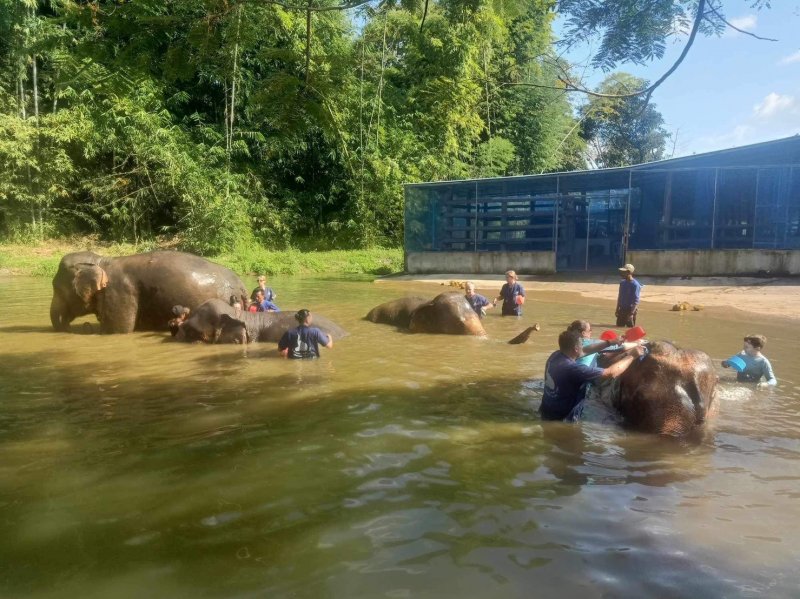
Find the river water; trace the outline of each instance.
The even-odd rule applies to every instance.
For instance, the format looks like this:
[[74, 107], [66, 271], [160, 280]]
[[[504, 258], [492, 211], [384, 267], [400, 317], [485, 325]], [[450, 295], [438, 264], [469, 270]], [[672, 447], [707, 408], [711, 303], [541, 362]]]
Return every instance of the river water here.
[[[434, 295], [444, 288], [424, 284], [338, 279], [273, 278], [270, 282], [284, 308], [308, 307], [335, 320], [351, 333], [315, 362], [281, 360], [271, 343], [247, 347], [173, 344], [160, 332], [110, 336], [52, 333], [49, 322], [50, 282], [41, 278], [0, 278], [0, 560], [1, 597], [520, 597], [798, 597], [800, 589], [800, 364], [797, 355], [798, 324], [707, 312], [671, 313], [662, 306], [644, 306], [639, 320], [650, 336], [705, 350], [718, 362], [740, 348], [742, 335], [759, 331], [768, 337], [767, 351], [781, 383], [775, 391], [756, 391], [732, 383], [731, 371], [723, 371], [721, 409], [702, 442], [690, 444], [627, 432], [611, 425], [542, 423], [536, 418], [544, 362], [569, 320], [583, 316], [600, 329], [612, 320], [612, 304], [567, 294], [530, 294], [521, 320], [491, 314], [484, 320], [490, 339], [412, 335], [360, 320], [373, 305], [407, 294]], [[536, 319], [544, 327], [526, 345], [504, 343]]]

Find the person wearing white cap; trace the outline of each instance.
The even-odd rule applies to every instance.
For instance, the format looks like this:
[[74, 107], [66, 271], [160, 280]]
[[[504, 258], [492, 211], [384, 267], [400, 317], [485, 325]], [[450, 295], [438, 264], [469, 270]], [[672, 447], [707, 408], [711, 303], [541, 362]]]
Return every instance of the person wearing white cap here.
[[621, 327], [632, 327], [636, 326], [636, 319], [642, 286], [637, 280], [633, 278], [633, 273], [635, 269], [632, 264], [626, 264], [618, 270], [622, 279], [620, 283], [615, 314], [616, 318], [616, 326]]

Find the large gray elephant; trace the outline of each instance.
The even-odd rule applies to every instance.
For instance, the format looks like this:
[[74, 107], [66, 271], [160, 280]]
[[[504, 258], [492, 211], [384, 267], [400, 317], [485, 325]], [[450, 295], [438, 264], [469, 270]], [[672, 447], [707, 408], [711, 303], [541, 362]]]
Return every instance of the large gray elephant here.
[[63, 257], [53, 280], [53, 295], [50, 312], [52, 326], [59, 331], [68, 331], [71, 321], [80, 316], [92, 313], [97, 315], [102, 333], [129, 333], [135, 330], [166, 330], [172, 307], [177, 304], [192, 308], [211, 298], [247, 297], [247, 290], [237, 275], [229, 269], [194, 255], [171, 251], [156, 251], [124, 257], [103, 257], [91, 252], [70, 253]]
[[719, 378], [710, 357], [702, 351], [689, 349], [680, 349], [668, 342], [649, 342], [647, 346], [647, 354], [628, 368], [619, 378], [619, 389], [612, 398], [612, 404], [622, 417], [625, 425], [637, 430], [671, 436], [686, 436], [696, 431], [718, 410], [717, 383]]
[[[250, 312], [238, 310], [222, 300], [211, 299], [192, 310], [187, 319], [181, 324], [175, 337], [177, 341], [215, 343], [227, 343], [278, 342], [285, 332], [298, 324], [291, 312]], [[313, 317], [313, 325], [337, 340], [347, 335], [345, 330], [325, 317], [315, 313]]]
[[458, 292], [445, 292], [428, 301], [422, 298], [408, 297], [384, 303], [372, 309], [365, 317], [371, 321], [406, 328], [413, 333], [434, 333], [485, 336], [485, 331], [478, 316], [469, 304], [463, 294]]

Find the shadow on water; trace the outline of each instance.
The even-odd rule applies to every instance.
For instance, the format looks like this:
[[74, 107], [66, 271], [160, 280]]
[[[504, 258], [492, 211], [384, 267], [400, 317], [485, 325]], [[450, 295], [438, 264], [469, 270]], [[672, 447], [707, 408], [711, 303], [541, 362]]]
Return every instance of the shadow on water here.
[[[279, 362], [284, 371], [272, 372], [266, 348], [226, 350], [220, 354], [179, 344], [187, 363], [165, 364], [163, 371], [143, 375], [125, 362], [99, 363], [57, 351], [9, 355], [0, 366], [0, 390], [6, 399], [0, 417], [2, 508], [0, 559], [6, 566], [1, 586], [6, 594], [93, 595], [134, 595], [146, 586], [159, 594], [373, 596], [402, 591], [418, 596], [522, 596], [536, 586], [538, 596], [557, 596], [579, 587], [616, 596], [685, 596], [740, 593], [741, 563], [721, 555], [699, 555], [691, 542], [670, 531], [681, 495], [677, 488], [709, 475], [713, 450], [709, 444], [692, 447], [611, 428], [542, 423], [534, 418], [531, 397], [513, 380], [450, 381], [423, 387], [330, 386], [332, 364]], [[755, 590], [765, 590], [771, 573], [763, 570], [746, 578]]]

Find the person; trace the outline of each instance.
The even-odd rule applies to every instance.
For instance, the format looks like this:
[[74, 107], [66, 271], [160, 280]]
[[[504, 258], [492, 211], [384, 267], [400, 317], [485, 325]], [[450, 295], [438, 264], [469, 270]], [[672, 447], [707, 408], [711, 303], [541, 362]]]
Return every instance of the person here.
[[[745, 336], [743, 339], [743, 351], [737, 356], [744, 361], [745, 367], [741, 372], [737, 372], [737, 382], [757, 382], [759, 387], [764, 388], [777, 385], [777, 380], [774, 374], [770, 361], [761, 353], [766, 343], [766, 337], [759, 334]], [[724, 368], [730, 367], [730, 363], [726, 360], [721, 363]], [[760, 382], [762, 375], [765, 380]]]
[[475, 292], [475, 284], [471, 281], [467, 281], [465, 284], [465, 296], [467, 301], [475, 312], [481, 319], [486, 313], [486, 309], [490, 309], [496, 305], [496, 302], [490, 302], [486, 297]]
[[278, 298], [271, 287], [266, 287], [266, 275], [260, 275], [257, 279], [258, 286], [252, 291], [251, 296], [251, 300], [255, 301], [257, 292], [260, 290], [264, 293], [264, 300], [271, 302], [273, 302]]
[[[606, 369], [579, 364], [575, 361], [584, 354], [581, 333], [576, 330], [566, 330], [559, 335], [559, 349], [550, 355], [545, 366], [545, 384], [539, 412], [543, 420], [573, 420], [579, 417], [585, 393], [585, 383], [603, 378], [615, 378], [622, 374], [633, 362], [638, 357], [644, 355], [644, 347], [638, 342], [628, 342], [621, 345], [625, 355]], [[590, 345], [585, 348], [587, 353], [594, 353], [617, 343], [614, 339]]]
[[168, 323], [169, 328], [173, 337], [177, 335], [181, 327], [188, 317], [190, 313], [190, 309], [180, 305], [175, 305], [172, 309], [172, 313], [175, 318], [171, 319]]
[[632, 277], [635, 269], [632, 264], [626, 264], [618, 270], [622, 279], [620, 283], [615, 314], [616, 318], [616, 326], [621, 327], [632, 327], [636, 326], [636, 320], [640, 298], [641, 289], [642, 285]]
[[592, 331], [591, 324], [585, 320], [575, 320], [568, 326], [568, 330], [578, 331], [581, 335], [581, 342], [584, 349], [584, 355], [576, 359], [577, 363], [592, 367], [597, 366], [597, 353], [586, 353], [585, 348], [592, 345], [597, 344], [600, 340], [591, 338]]
[[255, 298], [248, 308], [248, 311], [253, 312], [279, 312], [280, 310], [275, 304], [270, 301], [265, 299], [264, 292], [260, 289], [255, 289]]
[[318, 328], [311, 326], [313, 319], [311, 312], [306, 309], [301, 309], [294, 315], [299, 324], [296, 328], [291, 329], [284, 333], [279, 342], [278, 349], [283, 356], [293, 359], [306, 359], [319, 358], [319, 345], [328, 348], [333, 348], [333, 338]]
[[502, 311], [502, 316], [522, 316], [522, 303], [524, 303], [525, 293], [523, 288], [517, 281], [517, 276], [514, 270], [510, 270], [505, 273], [506, 282], [502, 287], [499, 294], [494, 301], [503, 300]]

